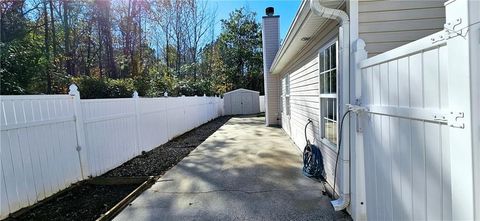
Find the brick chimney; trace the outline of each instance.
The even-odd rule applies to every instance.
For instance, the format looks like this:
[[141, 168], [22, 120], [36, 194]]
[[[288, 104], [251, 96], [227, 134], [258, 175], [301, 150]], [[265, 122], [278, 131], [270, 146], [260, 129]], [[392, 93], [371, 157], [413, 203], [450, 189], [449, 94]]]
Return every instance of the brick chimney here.
[[279, 16], [274, 14], [274, 8], [269, 6], [266, 10], [266, 14], [262, 20], [262, 38], [263, 54], [264, 82], [265, 98], [266, 126], [279, 125], [280, 115], [280, 107], [279, 109], [280, 101], [280, 91], [279, 77], [276, 75], [271, 75], [269, 71], [280, 45], [279, 20]]

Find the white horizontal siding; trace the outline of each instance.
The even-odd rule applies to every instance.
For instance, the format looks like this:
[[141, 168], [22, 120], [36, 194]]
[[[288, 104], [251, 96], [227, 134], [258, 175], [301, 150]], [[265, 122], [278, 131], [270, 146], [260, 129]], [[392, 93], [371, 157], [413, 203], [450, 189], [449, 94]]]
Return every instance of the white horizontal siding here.
[[[285, 109], [282, 115], [282, 127], [302, 152], [306, 144], [304, 132], [305, 126], [310, 118], [314, 123], [308, 126], [307, 132], [307, 136], [311, 142], [319, 146], [323, 156], [326, 175], [328, 183], [333, 184], [333, 176], [336, 157], [336, 152], [329, 147], [325, 146], [320, 143], [319, 125], [319, 90], [318, 53], [321, 47], [338, 37], [338, 22], [334, 21], [329, 21], [320, 32], [315, 35], [310, 39], [308, 44], [303, 48], [296, 58], [287, 65], [281, 73], [281, 80], [288, 74], [290, 79], [290, 100], [291, 112], [290, 116], [285, 116]], [[280, 95], [277, 101], [283, 102]], [[284, 89], [283, 85], [278, 88]]]
[[336, 157], [336, 153], [329, 148], [320, 144], [319, 123], [319, 93], [318, 60], [318, 55], [305, 60], [303, 65], [294, 70], [290, 74], [290, 98], [291, 114], [289, 117], [285, 115], [285, 110], [282, 116], [282, 127], [287, 133], [302, 152], [306, 144], [304, 132], [305, 125], [310, 118], [314, 123], [307, 128], [307, 138], [313, 143], [320, 146], [324, 159], [325, 173], [326, 171], [328, 182], [333, 183], [334, 166]]
[[445, 10], [443, 5], [444, 1], [435, 0], [429, 1], [365, 1], [363, 0], [359, 2], [359, 36], [366, 42], [366, 49], [369, 53], [369, 57], [376, 55], [437, 32], [442, 29], [445, 22]]

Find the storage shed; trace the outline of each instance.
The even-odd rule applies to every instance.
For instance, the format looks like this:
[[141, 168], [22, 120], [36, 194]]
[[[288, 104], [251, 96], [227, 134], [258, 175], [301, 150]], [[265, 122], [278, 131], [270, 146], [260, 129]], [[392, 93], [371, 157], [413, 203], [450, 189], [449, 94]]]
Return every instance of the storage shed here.
[[236, 90], [231, 91], [224, 94], [224, 106], [225, 114], [228, 115], [255, 114], [260, 112], [259, 99], [259, 93], [260, 92], [241, 88]]

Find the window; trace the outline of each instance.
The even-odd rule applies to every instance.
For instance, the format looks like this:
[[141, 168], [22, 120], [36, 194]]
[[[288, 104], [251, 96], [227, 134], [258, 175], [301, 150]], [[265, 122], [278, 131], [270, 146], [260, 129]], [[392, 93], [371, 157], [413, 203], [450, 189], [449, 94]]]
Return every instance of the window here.
[[282, 78], [281, 83], [280, 97], [281, 101], [280, 107], [280, 111], [282, 114], [283, 115], [285, 108], [285, 85], [286, 87], [285, 82], [285, 78]]
[[320, 106], [320, 122], [321, 124], [320, 129], [322, 140], [326, 143], [336, 147], [337, 141], [337, 119], [338, 115], [337, 102], [337, 44], [335, 41], [319, 52], [319, 62]]
[[285, 77], [285, 92], [286, 108], [286, 115], [290, 116], [290, 86], [289, 75], [288, 73]]
[[281, 86], [282, 84], [281, 93], [282, 104], [281, 107], [281, 112], [287, 114], [285, 115], [290, 116], [290, 86], [289, 75], [284, 76], [282, 79]]

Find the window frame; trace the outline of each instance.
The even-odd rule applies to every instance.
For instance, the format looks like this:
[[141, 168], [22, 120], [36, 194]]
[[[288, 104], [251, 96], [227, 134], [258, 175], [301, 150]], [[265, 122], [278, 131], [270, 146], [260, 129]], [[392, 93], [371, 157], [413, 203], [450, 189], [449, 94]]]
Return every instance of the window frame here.
[[290, 92], [290, 74], [288, 74], [284, 77], [285, 81], [285, 112], [286, 116], [291, 117], [291, 109]]
[[[320, 142], [332, 150], [336, 152], [338, 151], [338, 123], [339, 103], [338, 105], [339, 97], [338, 79], [339, 73], [339, 61], [338, 44], [338, 40], [336, 36], [335, 38], [329, 41], [321, 47], [318, 51], [318, 63], [319, 97], [319, 128]], [[324, 117], [327, 113], [323, 113], [322, 103], [326, 100], [331, 98], [335, 99], [334, 113], [336, 126], [335, 128], [336, 138], [336, 143], [334, 143], [328, 139], [325, 135], [325, 121]], [[320, 59], [322, 58], [320, 54], [330, 48], [333, 45], [335, 45], [335, 68], [330, 68], [326, 70], [321, 71]], [[331, 71], [335, 71], [335, 93], [322, 93], [323, 88], [321, 78], [322, 80], [322, 75]], [[330, 88], [332, 86], [330, 83]]]

